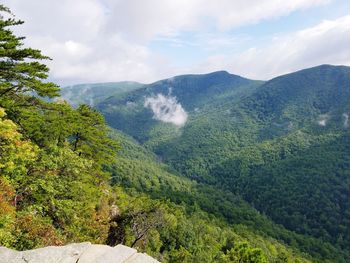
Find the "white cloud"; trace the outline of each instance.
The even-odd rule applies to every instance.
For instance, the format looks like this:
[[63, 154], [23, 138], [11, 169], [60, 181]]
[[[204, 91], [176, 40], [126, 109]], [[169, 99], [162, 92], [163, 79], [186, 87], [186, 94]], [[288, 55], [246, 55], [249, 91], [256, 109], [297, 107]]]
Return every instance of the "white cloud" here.
[[141, 1], [137, 0], [119, 1], [108, 0], [108, 3], [112, 10], [111, 12], [116, 15], [110, 17], [109, 23], [113, 28], [117, 27], [126, 34], [135, 38], [141, 38], [149, 39], [158, 35], [167, 36], [171, 36], [175, 35], [180, 31], [203, 30], [209, 27], [215, 27], [221, 30], [226, 30], [243, 25], [256, 23], [262, 20], [274, 18], [286, 15], [297, 10], [302, 10], [314, 6], [326, 4], [331, 0], [295, 0], [291, 1], [279, 0], [218, 0], [214, 1], [200, 0], [153, 0]]
[[[18, 18], [27, 22], [17, 30], [22, 35], [27, 36], [26, 44], [39, 49], [54, 59], [50, 64], [52, 80], [65, 84], [69, 83], [132, 80], [143, 82], [149, 82], [176, 74], [182, 73], [187, 70], [175, 68], [170, 61], [148, 46], [151, 41], [160, 37], [177, 39], [181, 32], [194, 32], [206, 35], [211, 30], [226, 31], [233, 28], [265, 20], [287, 15], [292, 12], [327, 3], [331, 0], [295, 0], [291, 1], [277, 0], [219, 0], [215, 1], [197, 0], [117, 0], [44, 0], [4, 0], [3, 3], [11, 8]], [[327, 52], [323, 56], [325, 61], [330, 48], [339, 45], [339, 38], [343, 36], [345, 40], [336, 59], [333, 51], [329, 60], [338, 63], [345, 60], [338, 59], [350, 53], [345, 49], [349, 37], [338, 31], [332, 33], [330, 29], [326, 37], [334, 37], [331, 42], [328, 38], [325, 44], [316, 42], [324, 39], [317, 36], [316, 32], [308, 32], [297, 34], [293, 37], [282, 38], [275, 41], [270, 49], [250, 49], [243, 54], [229, 60], [221, 54], [209, 59], [209, 63], [190, 68], [193, 73], [215, 69], [229, 69], [235, 73], [240, 73], [253, 77], [265, 78], [281, 72], [285, 72], [305, 64], [302, 55], [310, 57], [309, 61], [316, 62], [320, 52]], [[207, 48], [219, 47], [228, 48], [239, 41], [234, 37], [210, 39]], [[183, 44], [181, 38], [176, 44]], [[276, 55], [272, 54], [276, 47]], [[329, 24], [333, 28], [337, 25]]]
[[322, 64], [339, 64], [350, 65], [350, 15], [333, 20], [324, 21], [317, 25], [300, 31], [274, 38], [270, 45], [266, 47], [253, 47], [249, 48], [243, 52], [229, 57], [220, 54], [212, 56], [192, 70], [198, 71], [211, 70], [227, 69], [232, 72], [255, 79], [268, 79], [279, 75]]
[[67, 52], [70, 56], [75, 56], [82, 57], [90, 54], [90, 49], [82, 44], [79, 43], [71, 40], [64, 42], [64, 47]]
[[286, 15], [297, 10], [300, 10], [308, 8], [312, 6], [326, 4], [330, 2], [329, 0], [295, 0], [291, 1], [279, 0], [238, 0], [234, 1], [230, 0], [222, 0], [218, 1], [213, 1], [208, 4], [202, 3], [205, 7], [206, 13], [213, 15], [218, 22], [218, 26], [222, 29], [228, 29], [239, 26], [249, 24], [256, 23], [262, 20], [274, 18]]
[[318, 123], [320, 126], [326, 126], [326, 121], [328, 120], [325, 119], [321, 119], [323, 120], [319, 120]]
[[161, 94], [157, 94], [157, 96], [153, 97], [147, 97], [145, 100], [144, 106], [150, 108], [154, 114], [154, 118], [163, 122], [170, 123], [174, 124], [178, 126], [182, 126], [187, 122], [188, 115], [179, 102], [178, 104], [176, 97], [170, 95], [166, 96]]
[[49, 56], [54, 60], [46, 62], [50, 68], [50, 78], [62, 84], [71, 84], [81, 82], [100, 82], [124, 80], [132, 80], [146, 82], [156, 79], [161, 71], [166, 71], [166, 66], [159, 70], [157, 65], [167, 63], [159, 56], [151, 52], [144, 43], [128, 41], [123, 35], [119, 27], [109, 31], [114, 25], [110, 18], [124, 14], [120, 9], [118, 13], [108, 13], [109, 7], [103, 0], [76, 0], [72, 1], [66, 0], [59, 1], [49, 0], [42, 1], [36, 0], [23, 1], [19, 0], [5, 0], [4, 4], [9, 6], [18, 18], [25, 20], [25, 24], [16, 28], [17, 34], [27, 36], [25, 41], [26, 45], [42, 50], [44, 54]]
[[326, 126], [328, 121], [330, 118], [331, 117], [327, 114], [321, 114], [323, 115], [319, 115], [317, 122], [319, 126], [323, 126], [324, 127]]
[[348, 128], [349, 126], [349, 114], [347, 113], [343, 113], [342, 116], [344, 119], [344, 123], [343, 124], [344, 128]]
[[60, 41], [66, 41], [70, 39], [82, 41], [91, 40], [103, 29], [106, 24], [105, 8], [100, 1], [92, 0], [76, 0], [72, 1], [66, 0], [62, 0], [58, 1], [54, 0], [47, 0], [43, 1], [39, 0], [3, 0], [4, 4], [9, 6], [13, 11], [16, 16], [26, 22], [22, 27], [24, 32], [37, 36], [47, 36], [52, 37]]
[[[63, 80], [67, 83], [88, 82], [100, 82], [124, 80], [149, 81], [156, 78], [156, 64], [161, 63], [161, 59], [156, 55], [151, 53], [145, 46], [127, 42], [118, 35], [114, 35], [103, 38], [96, 38], [96, 40], [88, 42], [81, 42], [70, 40], [61, 42], [54, 38], [50, 37], [32, 37], [29, 42], [29, 45], [44, 50], [44, 54], [50, 56], [53, 60], [48, 62], [51, 72], [51, 77], [55, 80]], [[164, 71], [167, 68], [163, 67]]]

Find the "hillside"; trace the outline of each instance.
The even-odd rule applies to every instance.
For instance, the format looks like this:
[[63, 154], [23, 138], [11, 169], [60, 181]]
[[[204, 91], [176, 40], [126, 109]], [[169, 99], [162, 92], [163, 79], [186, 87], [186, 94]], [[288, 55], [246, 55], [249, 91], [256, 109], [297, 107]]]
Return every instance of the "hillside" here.
[[[111, 127], [119, 129], [126, 133], [131, 135], [139, 141], [145, 143], [158, 145], [161, 141], [165, 141], [171, 139], [176, 135], [177, 127], [183, 126], [187, 121], [192, 119], [192, 115], [200, 115], [211, 109], [217, 107], [217, 102], [224, 102], [229, 103], [258, 86], [262, 82], [249, 80], [223, 71], [200, 75], [188, 75], [180, 76], [156, 82], [152, 84], [145, 85], [140, 89], [125, 93], [119, 96], [112, 96], [96, 105], [96, 107], [105, 117]], [[158, 141], [154, 141], [155, 136]]]
[[[350, 68], [342, 66], [323, 65], [275, 78], [266, 82], [252, 81], [223, 72], [216, 72], [205, 75], [185, 75], [147, 85], [140, 89], [111, 97], [95, 106], [105, 117], [110, 125], [131, 135], [175, 171], [203, 185], [211, 185], [218, 193], [223, 189], [242, 197], [256, 209], [278, 223], [293, 231], [331, 242], [344, 251], [349, 251], [348, 229], [349, 211], [349, 186], [347, 178], [348, 156], [348, 114], [350, 106]], [[155, 107], [150, 107], [145, 103], [148, 97], [154, 98], [156, 107], [165, 107], [169, 112], [179, 104], [183, 111], [177, 111], [180, 115], [186, 112], [186, 121], [180, 125], [160, 116]], [[170, 107], [167, 99], [158, 99], [160, 94], [170, 100]]]
[[60, 94], [61, 98], [68, 102], [75, 107], [81, 104], [86, 104], [92, 106], [97, 104], [110, 96], [121, 94], [125, 92], [129, 92], [136, 89], [140, 88], [144, 85], [136, 82], [129, 82], [125, 81], [123, 82], [113, 82], [107, 83], [89, 84], [85, 84], [73, 85], [64, 87], [60, 90]]
[[287, 123], [293, 126], [293, 129], [304, 128], [310, 129], [320, 127], [335, 129], [347, 128], [347, 124], [345, 120], [349, 110], [349, 103], [350, 91], [349, 87], [350, 77], [350, 68], [343, 66], [320, 65], [320, 66], [303, 70], [293, 73], [272, 79], [263, 85], [254, 95], [242, 102], [242, 107], [249, 111], [252, 115], [266, 124], [276, 126], [270, 130]]
[[[201, 184], [195, 181], [188, 180], [166, 165], [158, 161], [155, 155], [144, 148], [131, 138], [118, 132], [114, 132], [114, 136], [112, 136], [122, 143], [122, 150], [117, 159], [117, 166], [111, 167], [111, 171], [114, 184], [125, 187], [129, 193], [147, 193], [152, 199], [166, 199], [176, 204], [180, 205], [187, 211], [192, 214], [199, 209], [206, 212], [209, 215], [214, 215], [219, 221], [206, 222], [207, 225], [215, 225], [218, 227], [228, 226], [239, 235], [249, 239], [254, 244], [260, 244], [254, 242], [258, 239], [265, 243], [272, 238], [274, 244], [279, 250], [276, 240], [283, 244], [287, 244], [295, 249], [310, 253], [314, 259], [329, 258], [336, 259], [341, 262], [347, 255], [330, 244], [310, 237], [296, 234], [276, 224], [267, 217], [253, 208], [239, 196], [229, 191], [224, 186], [218, 187]], [[268, 257], [270, 261], [274, 261], [272, 256], [273, 250], [269, 249], [263, 251]]]

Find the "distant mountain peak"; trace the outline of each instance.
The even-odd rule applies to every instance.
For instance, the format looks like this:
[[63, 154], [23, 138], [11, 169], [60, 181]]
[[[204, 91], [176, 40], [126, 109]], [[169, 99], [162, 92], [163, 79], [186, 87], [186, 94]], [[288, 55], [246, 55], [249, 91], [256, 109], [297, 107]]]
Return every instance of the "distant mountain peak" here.
[[216, 71], [209, 73], [207, 73], [208, 75], [213, 74], [218, 74], [229, 75], [233, 75], [228, 72], [229, 71], [223, 70], [218, 70], [220, 71]]

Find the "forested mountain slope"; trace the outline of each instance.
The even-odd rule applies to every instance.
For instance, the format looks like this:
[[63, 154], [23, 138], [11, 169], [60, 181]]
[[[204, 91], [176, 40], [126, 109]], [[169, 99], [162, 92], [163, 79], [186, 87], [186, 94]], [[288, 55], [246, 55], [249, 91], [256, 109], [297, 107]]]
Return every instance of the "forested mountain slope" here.
[[350, 135], [349, 132], [342, 135], [330, 136], [321, 141], [315, 142], [305, 149], [295, 154], [280, 158], [275, 161], [263, 162], [252, 159], [250, 164], [243, 170], [238, 163], [241, 159], [232, 159], [220, 165], [220, 169], [216, 170], [213, 175], [221, 176], [223, 180], [227, 180], [230, 189], [241, 194], [244, 198], [260, 211], [270, 216], [275, 222], [279, 223], [296, 232], [322, 238], [347, 250], [349, 248], [350, 220], [349, 215], [350, 209], [349, 199]]
[[112, 82], [108, 83], [88, 84], [73, 85], [64, 87], [60, 90], [60, 94], [61, 98], [68, 102], [73, 106], [77, 106], [81, 104], [85, 104], [93, 106], [105, 99], [111, 96], [120, 94], [125, 92], [129, 92], [136, 89], [140, 88], [144, 85], [136, 82], [131, 82], [125, 81], [123, 82]]
[[349, 213], [350, 209], [349, 198], [349, 146], [348, 113], [350, 109], [350, 71], [348, 67], [322, 66], [301, 71], [274, 79], [264, 84], [250, 97], [245, 99], [238, 105], [259, 125], [257, 130], [259, 137], [255, 144], [240, 149], [210, 172], [213, 177], [226, 184], [233, 191], [240, 194], [262, 212], [267, 214], [277, 222], [295, 231], [324, 239], [337, 244], [348, 251], [350, 244], [347, 238], [349, 231]]
[[[346, 253], [350, 251], [349, 237], [349, 204], [350, 188], [348, 171], [349, 165], [349, 152], [348, 119], [350, 108], [350, 67], [323, 65], [275, 78], [267, 82], [251, 81], [223, 72], [217, 72], [206, 75], [186, 75], [144, 86], [140, 89], [108, 98], [96, 106], [106, 117], [108, 122], [112, 127], [122, 130], [132, 136], [178, 173], [194, 180], [202, 185], [210, 185], [219, 192], [224, 190], [242, 197], [256, 209], [278, 223], [295, 232], [330, 242]], [[180, 117], [186, 116], [181, 123], [172, 122], [172, 115], [166, 115], [174, 105]], [[150, 106], [146, 103], [149, 98], [154, 98], [155, 104]], [[161, 115], [163, 106], [165, 117]], [[330, 253], [324, 250], [323, 255]]]
[[[256, 93], [242, 102], [240, 106], [251, 113], [255, 117], [265, 124], [283, 127], [283, 123], [287, 123], [295, 129], [306, 127], [311, 128], [323, 127], [326, 129], [336, 129], [347, 128], [348, 124], [347, 119], [348, 119], [350, 91], [350, 67], [323, 65], [275, 78], [262, 85]], [[274, 135], [272, 130], [270, 135]]]
[[[264, 240], [273, 238], [281, 241], [291, 247], [311, 254], [314, 260], [322, 260], [330, 259], [341, 262], [348, 257], [347, 253], [334, 247], [329, 243], [313, 238], [288, 231], [279, 225], [277, 225], [264, 215], [259, 213], [247, 203], [243, 201], [241, 197], [227, 190], [227, 186], [220, 187], [197, 183], [196, 181], [191, 181], [183, 177], [164, 164], [157, 161], [156, 156], [144, 148], [131, 138], [116, 131], [113, 136], [119, 140], [122, 144], [123, 149], [117, 159], [117, 166], [109, 168], [112, 174], [113, 182], [127, 188], [130, 193], [134, 191], [141, 193], [146, 193], [154, 199], [161, 199], [165, 198], [177, 204], [179, 204], [191, 214], [199, 209], [221, 219], [239, 234], [249, 238], [254, 243], [254, 238], [250, 237], [257, 234], [262, 236]], [[265, 253], [271, 257], [272, 250], [268, 249]], [[234, 178], [230, 179], [230, 175], [224, 179], [228, 182]], [[254, 192], [254, 183], [250, 191]], [[229, 167], [226, 171], [236, 168]], [[271, 184], [271, 188], [276, 187]], [[260, 177], [256, 177], [256, 181]]]
[[[145, 85], [140, 89], [125, 93], [119, 96], [112, 96], [96, 105], [96, 108], [103, 113], [110, 126], [121, 130], [131, 135], [139, 141], [144, 142], [159, 144], [159, 141], [166, 141], [175, 136], [177, 131], [172, 124], [180, 126], [186, 123], [187, 118], [192, 120], [192, 114], [199, 114], [211, 109], [218, 107], [217, 102], [223, 103], [227, 103], [240, 97], [252, 90], [262, 82], [258, 81], [252, 81], [223, 71], [200, 75], [185, 75], [159, 81], [149, 85]], [[159, 123], [158, 119], [162, 119], [164, 121]], [[155, 136], [159, 139], [154, 141]]]

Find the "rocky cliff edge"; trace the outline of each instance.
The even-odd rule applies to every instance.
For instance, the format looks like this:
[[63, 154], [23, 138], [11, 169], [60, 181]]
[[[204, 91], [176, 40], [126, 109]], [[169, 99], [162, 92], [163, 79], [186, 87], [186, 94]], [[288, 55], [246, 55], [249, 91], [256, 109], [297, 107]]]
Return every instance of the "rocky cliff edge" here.
[[52, 246], [36, 249], [25, 251], [15, 251], [4, 247], [0, 247], [0, 263], [159, 263], [158, 261], [146, 254], [138, 253], [136, 249], [121, 245], [119, 245], [112, 247], [105, 245], [94, 245], [88, 242], [84, 243], [75, 243], [64, 246]]

